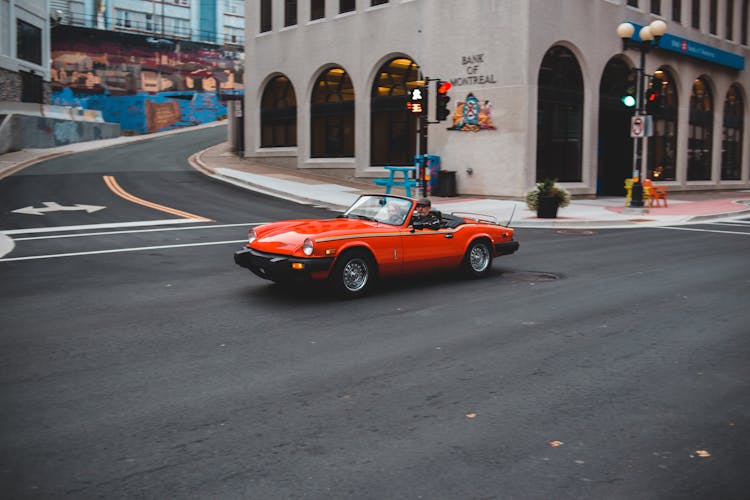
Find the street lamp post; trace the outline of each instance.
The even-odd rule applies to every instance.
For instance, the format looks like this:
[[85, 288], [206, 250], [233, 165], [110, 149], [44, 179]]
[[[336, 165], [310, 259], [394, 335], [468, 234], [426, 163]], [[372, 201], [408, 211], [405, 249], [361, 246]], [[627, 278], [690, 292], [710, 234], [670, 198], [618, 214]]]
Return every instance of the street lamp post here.
[[[635, 33], [635, 26], [627, 21], [617, 26], [617, 34], [622, 39], [623, 51], [630, 49], [640, 50], [640, 67], [635, 69], [638, 73], [637, 94], [638, 101], [635, 113], [642, 116], [646, 116], [646, 69], [645, 65], [647, 53], [658, 44], [659, 39], [663, 36], [667, 29], [667, 24], [661, 20], [655, 20], [647, 26], [642, 27], [639, 31], [637, 40], [632, 38]], [[646, 171], [645, 161], [643, 157], [643, 133], [636, 136], [633, 172], [634, 181], [632, 187], [630, 207], [642, 211], [644, 206], [643, 199], [643, 185], [641, 181], [643, 175]]]

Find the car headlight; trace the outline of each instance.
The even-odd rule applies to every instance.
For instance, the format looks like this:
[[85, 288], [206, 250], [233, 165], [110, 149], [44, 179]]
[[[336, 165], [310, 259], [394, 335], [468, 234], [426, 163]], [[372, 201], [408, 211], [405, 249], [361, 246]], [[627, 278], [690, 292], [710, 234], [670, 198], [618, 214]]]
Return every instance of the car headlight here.
[[313, 252], [314, 248], [314, 244], [312, 240], [310, 238], [306, 238], [303, 243], [302, 248], [304, 254], [308, 256], [310, 256]]
[[249, 244], [256, 240], [257, 236], [256, 233], [254, 229], [250, 229], [248, 233], [248, 244]]

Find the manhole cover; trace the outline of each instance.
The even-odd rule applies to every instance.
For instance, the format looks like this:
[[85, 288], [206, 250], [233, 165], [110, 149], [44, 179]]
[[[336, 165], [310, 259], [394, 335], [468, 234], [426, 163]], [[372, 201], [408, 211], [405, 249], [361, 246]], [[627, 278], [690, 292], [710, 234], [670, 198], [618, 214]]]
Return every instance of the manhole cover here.
[[595, 231], [591, 230], [583, 229], [561, 229], [556, 231], [557, 234], [583, 235], [590, 235], [595, 234]]
[[506, 272], [501, 275], [504, 277], [521, 281], [538, 282], [542, 282], [558, 280], [560, 277], [557, 275], [552, 273], [536, 272], [523, 271], [519, 272]]

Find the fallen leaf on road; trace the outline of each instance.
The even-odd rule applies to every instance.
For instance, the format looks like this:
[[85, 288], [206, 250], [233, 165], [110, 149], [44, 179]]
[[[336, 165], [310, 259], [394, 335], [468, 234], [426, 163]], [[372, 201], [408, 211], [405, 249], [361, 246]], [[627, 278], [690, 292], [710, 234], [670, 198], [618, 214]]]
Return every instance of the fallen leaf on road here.
[[549, 442], [550, 446], [554, 447], [558, 447], [564, 444], [563, 442], [559, 441], [551, 441]]
[[698, 456], [703, 457], [710, 457], [711, 455], [708, 451], [702, 450], [697, 450], [696, 453]]
[[466, 415], [467, 418], [472, 419], [476, 417], [478, 415], [475, 413], [470, 413]]

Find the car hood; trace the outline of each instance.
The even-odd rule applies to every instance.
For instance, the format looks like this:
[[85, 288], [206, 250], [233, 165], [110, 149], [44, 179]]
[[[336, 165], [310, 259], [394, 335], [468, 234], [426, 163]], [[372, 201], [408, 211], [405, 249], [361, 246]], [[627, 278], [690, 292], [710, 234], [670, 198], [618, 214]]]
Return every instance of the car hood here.
[[394, 227], [373, 221], [343, 218], [321, 220], [315, 219], [291, 220], [261, 225], [255, 228], [256, 240], [248, 246], [260, 251], [285, 254], [299, 251], [305, 239], [310, 238], [314, 241], [323, 238], [336, 237], [348, 234], [367, 233], [385, 231], [393, 231]]

